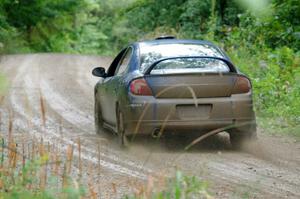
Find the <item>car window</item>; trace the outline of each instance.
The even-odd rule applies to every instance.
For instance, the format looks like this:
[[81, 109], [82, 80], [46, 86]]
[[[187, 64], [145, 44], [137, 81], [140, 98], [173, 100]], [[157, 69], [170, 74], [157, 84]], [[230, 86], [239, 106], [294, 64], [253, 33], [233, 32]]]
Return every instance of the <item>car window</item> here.
[[120, 59], [121, 61], [127, 49], [126, 47], [125, 49], [124, 49], [121, 51], [119, 53], [115, 58], [111, 64], [107, 71], [107, 77], [115, 76], [114, 75], [116, 70], [120, 62]]
[[142, 44], [140, 47], [141, 63], [140, 68], [142, 71], [152, 64], [156, 61], [160, 59], [171, 57], [190, 56], [203, 56], [224, 57], [218, 49], [211, 45], [205, 44], [189, 44], [183, 43], [181, 44], [154, 44], [156, 45]]
[[225, 73], [230, 71], [230, 69], [227, 64], [223, 61], [218, 59], [208, 58], [177, 58], [173, 59], [167, 59], [158, 63], [151, 71], [151, 74], [167, 74], [186, 73]]
[[115, 72], [115, 75], [123, 74], [126, 70], [128, 68], [129, 62], [131, 58], [132, 54], [133, 51], [131, 47], [129, 47], [126, 52], [125, 54], [119, 63], [117, 68]]

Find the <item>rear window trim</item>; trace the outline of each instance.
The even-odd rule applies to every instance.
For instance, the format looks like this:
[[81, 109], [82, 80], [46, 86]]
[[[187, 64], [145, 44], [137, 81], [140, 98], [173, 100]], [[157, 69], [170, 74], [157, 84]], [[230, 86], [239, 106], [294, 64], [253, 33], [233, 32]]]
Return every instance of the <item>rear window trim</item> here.
[[228, 66], [230, 70], [229, 73], [237, 73], [237, 71], [233, 64], [228, 60], [221, 57], [207, 56], [178, 56], [174, 57], [169, 57], [161, 59], [158, 60], [153, 63], [147, 68], [144, 70], [144, 74], [146, 75], [150, 75], [151, 72], [155, 66], [159, 63], [163, 61], [174, 59], [187, 58], [201, 58], [206, 59], [204, 58], [211, 59], [215, 59], [220, 60], [226, 63]]

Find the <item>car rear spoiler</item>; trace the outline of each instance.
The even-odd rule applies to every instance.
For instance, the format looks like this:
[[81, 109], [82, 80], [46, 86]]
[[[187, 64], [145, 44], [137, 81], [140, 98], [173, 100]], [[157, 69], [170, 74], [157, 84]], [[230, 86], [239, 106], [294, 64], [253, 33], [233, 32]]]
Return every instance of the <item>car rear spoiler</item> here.
[[166, 60], [169, 60], [183, 58], [207, 58], [220, 60], [224, 62], [229, 66], [230, 70], [230, 72], [231, 72], [237, 73], [237, 71], [233, 64], [233, 63], [226, 59], [220, 57], [204, 56], [178, 56], [176, 57], [171, 57], [160, 59], [156, 61], [147, 68], [145, 70], [144, 74], [146, 75], [150, 74], [150, 73], [155, 66], [159, 63]]

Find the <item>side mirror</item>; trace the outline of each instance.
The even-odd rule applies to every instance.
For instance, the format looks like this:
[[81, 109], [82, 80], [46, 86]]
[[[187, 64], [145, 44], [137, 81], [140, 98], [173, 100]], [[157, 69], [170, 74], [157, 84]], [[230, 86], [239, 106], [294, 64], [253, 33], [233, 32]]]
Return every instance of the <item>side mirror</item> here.
[[98, 77], [102, 77], [105, 78], [107, 74], [105, 73], [105, 69], [102, 67], [97, 67], [93, 69], [92, 72], [93, 75]]

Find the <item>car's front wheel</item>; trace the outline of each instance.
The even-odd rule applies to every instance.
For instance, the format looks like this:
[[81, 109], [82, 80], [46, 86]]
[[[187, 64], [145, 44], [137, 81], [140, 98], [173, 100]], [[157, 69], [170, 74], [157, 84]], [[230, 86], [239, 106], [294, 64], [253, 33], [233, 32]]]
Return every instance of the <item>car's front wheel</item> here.
[[126, 135], [125, 134], [124, 117], [123, 113], [119, 110], [117, 110], [117, 130], [119, 145], [122, 147], [128, 147], [128, 139]]

